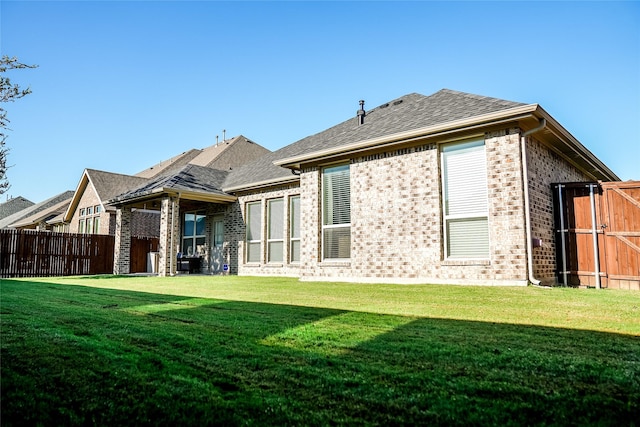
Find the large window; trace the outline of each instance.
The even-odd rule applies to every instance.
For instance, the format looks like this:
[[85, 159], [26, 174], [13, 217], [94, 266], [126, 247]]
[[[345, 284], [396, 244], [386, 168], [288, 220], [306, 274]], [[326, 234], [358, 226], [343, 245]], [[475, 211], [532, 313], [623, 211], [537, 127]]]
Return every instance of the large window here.
[[252, 202], [246, 204], [246, 229], [247, 233], [246, 238], [247, 247], [246, 254], [246, 262], [251, 263], [259, 263], [261, 260], [261, 202]]
[[284, 233], [284, 199], [280, 198], [267, 201], [268, 211], [268, 225], [267, 248], [267, 259], [269, 263], [282, 263], [283, 261]]
[[204, 255], [205, 249], [205, 226], [206, 216], [200, 213], [193, 212], [191, 213], [185, 213], [184, 217], [183, 230], [182, 255], [185, 256], [200, 256]]
[[489, 252], [487, 177], [485, 148], [483, 140], [442, 145], [442, 167], [444, 227], [445, 241], [445, 253], [447, 258], [456, 259], [468, 259], [489, 258]]
[[300, 262], [300, 247], [301, 243], [300, 236], [300, 222], [301, 218], [300, 213], [300, 196], [295, 196], [290, 198], [290, 247], [290, 262]]
[[332, 167], [328, 167], [323, 170], [322, 185], [322, 206], [323, 224], [322, 228], [323, 250], [323, 259], [341, 259], [350, 258], [350, 236], [351, 232], [350, 227], [350, 166], [347, 164]]

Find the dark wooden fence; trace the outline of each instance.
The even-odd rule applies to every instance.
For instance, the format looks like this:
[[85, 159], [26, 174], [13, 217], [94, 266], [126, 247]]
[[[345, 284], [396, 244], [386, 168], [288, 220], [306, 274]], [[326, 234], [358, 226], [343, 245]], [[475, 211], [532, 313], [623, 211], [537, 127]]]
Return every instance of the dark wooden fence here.
[[34, 277], [107, 274], [113, 273], [114, 247], [115, 240], [113, 235], [99, 235], [59, 233], [28, 230], [22, 230], [2, 229], [0, 233], [0, 277]]

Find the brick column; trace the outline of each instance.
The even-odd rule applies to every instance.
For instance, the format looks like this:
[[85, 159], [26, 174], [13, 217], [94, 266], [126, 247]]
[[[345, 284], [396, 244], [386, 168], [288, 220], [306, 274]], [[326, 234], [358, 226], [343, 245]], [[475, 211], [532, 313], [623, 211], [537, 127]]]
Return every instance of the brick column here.
[[181, 245], [180, 226], [181, 220], [179, 206], [179, 199], [174, 197], [165, 197], [161, 203], [160, 229], [159, 248], [159, 276], [166, 276], [174, 275], [176, 272], [176, 266], [177, 248]]
[[127, 207], [118, 207], [116, 213], [115, 245], [114, 262], [113, 274], [130, 274], [130, 256], [131, 234], [131, 208]]

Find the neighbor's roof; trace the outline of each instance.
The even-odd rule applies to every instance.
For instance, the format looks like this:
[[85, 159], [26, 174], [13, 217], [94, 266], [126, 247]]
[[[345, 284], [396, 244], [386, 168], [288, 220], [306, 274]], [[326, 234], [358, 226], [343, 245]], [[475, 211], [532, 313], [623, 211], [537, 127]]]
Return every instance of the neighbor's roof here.
[[54, 205], [40, 211], [34, 214], [22, 219], [9, 225], [9, 228], [20, 228], [32, 226], [36, 226], [43, 221], [47, 222], [52, 219], [64, 213], [66, 210], [72, 198], [70, 197]]
[[146, 182], [146, 178], [114, 173], [92, 169], [85, 169], [80, 180], [72, 199], [64, 216], [64, 222], [70, 222], [84, 193], [90, 188], [94, 190], [98, 198], [102, 203], [118, 195]]
[[201, 154], [202, 150], [196, 149], [191, 149], [169, 159], [160, 162], [134, 175], [137, 177], [149, 179], [161, 175], [165, 175], [172, 171], [178, 170], [183, 167], [196, 157]]
[[464, 131], [481, 131], [490, 125], [513, 123], [525, 130], [536, 127], [542, 119], [546, 120], [545, 129], [536, 135], [551, 149], [596, 179], [609, 180], [619, 180], [615, 174], [537, 104], [527, 104], [443, 89], [429, 96], [412, 93], [391, 101], [366, 112], [364, 124], [359, 125], [355, 116], [322, 132], [309, 136], [244, 166], [234, 169], [225, 182], [223, 188], [229, 192], [294, 181], [298, 179], [290, 169], [299, 169], [304, 162], [336, 159], [346, 155], [392, 144], [402, 143], [419, 138], [441, 136]]
[[0, 203], [0, 219], [1, 219], [34, 205], [34, 203], [23, 197], [19, 196], [10, 199], [5, 202]]
[[183, 198], [194, 200], [209, 201], [230, 201], [235, 200], [235, 197], [229, 195], [222, 191], [221, 187], [229, 172], [196, 165], [188, 164], [175, 174], [164, 175], [150, 180], [143, 184], [129, 191], [112, 198], [108, 203], [113, 205], [156, 198], [161, 194], [179, 194]]
[[12, 224], [37, 213], [41, 211], [71, 198], [75, 192], [72, 191], [66, 191], [43, 201], [31, 206], [4, 218], [0, 220], [0, 228], [7, 228]]

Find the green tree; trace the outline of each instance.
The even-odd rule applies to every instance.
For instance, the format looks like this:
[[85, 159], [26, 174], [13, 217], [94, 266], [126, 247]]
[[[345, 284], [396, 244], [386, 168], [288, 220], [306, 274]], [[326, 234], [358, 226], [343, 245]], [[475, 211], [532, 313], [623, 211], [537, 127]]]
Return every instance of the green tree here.
[[[5, 74], [7, 70], [31, 68], [36, 68], [36, 65], [27, 65], [19, 62], [17, 58], [3, 55], [0, 61], [0, 103], [12, 102], [27, 95], [32, 92], [30, 88], [23, 89], [17, 84], [13, 84]], [[7, 112], [4, 107], [0, 107], [0, 195], [7, 191], [10, 185], [6, 176], [7, 167], [7, 155], [9, 150], [6, 146], [5, 142], [8, 136], [6, 133], [9, 130], [8, 125], [10, 121], [7, 117]]]

